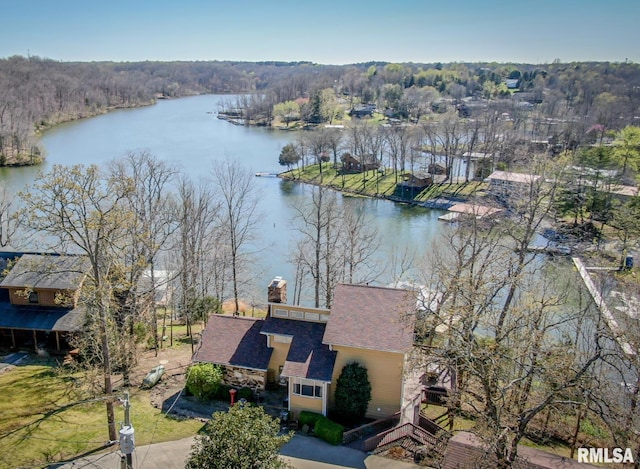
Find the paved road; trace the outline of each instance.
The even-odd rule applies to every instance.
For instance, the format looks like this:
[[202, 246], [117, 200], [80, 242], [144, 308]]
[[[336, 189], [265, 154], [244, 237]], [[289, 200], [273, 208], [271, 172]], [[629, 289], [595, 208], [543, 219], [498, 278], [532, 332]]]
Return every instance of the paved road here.
[[[409, 469], [419, 467], [412, 464], [394, 461], [367, 454], [347, 447], [330, 445], [316, 438], [301, 435], [297, 435], [281, 449], [282, 457], [297, 469], [335, 469], [344, 468], [367, 469]], [[193, 442], [193, 437], [180, 440], [138, 447], [133, 458], [133, 468], [138, 469], [183, 469], [185, 460], [189, 453]], [[112, 451], [77, 459], [66, 464], [49, 465], [50, 469], [119, 469], [120, 453], [116, 446]]]

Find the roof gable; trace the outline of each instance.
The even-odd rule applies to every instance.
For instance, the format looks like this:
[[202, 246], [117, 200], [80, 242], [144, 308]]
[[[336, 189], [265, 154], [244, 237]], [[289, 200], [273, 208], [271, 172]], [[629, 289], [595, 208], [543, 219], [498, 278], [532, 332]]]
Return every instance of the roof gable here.
[[323, 341], [326, 344], [401, 353], [407, 352], [413, 346], [414, 314], [416, 299], [415, 294], [407, 290], [359, 285], [338, 284], [335, 290], [333, 302]]

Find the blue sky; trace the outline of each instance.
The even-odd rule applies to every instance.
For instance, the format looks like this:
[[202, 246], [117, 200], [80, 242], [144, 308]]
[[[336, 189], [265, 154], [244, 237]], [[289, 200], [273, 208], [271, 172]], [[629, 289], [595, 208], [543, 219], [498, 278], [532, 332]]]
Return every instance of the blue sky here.
[[258, 61], [263, 60], [297, 61], [304, 60], [325, 64], [341, 64], [371, 61], [410, 62], [474, 62], [481, 61], [547, 63], [557, 58], [564, 62], [588, 60], [640, 62], [640, 0], [529, 0], [511, 1], [485, 0], [360, 0], [326, 1], [230, 0], [128, 0], [95, 1], [89, 0], [1, 0], [0, 57], [29, 54], [63, 61], [220, 60]]

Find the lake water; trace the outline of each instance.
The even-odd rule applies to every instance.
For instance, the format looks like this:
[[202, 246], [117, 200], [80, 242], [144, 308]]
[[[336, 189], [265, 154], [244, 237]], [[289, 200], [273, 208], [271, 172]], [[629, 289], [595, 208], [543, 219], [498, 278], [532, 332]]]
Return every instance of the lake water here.
[[[163, 100], [152, 106], [128, 110], [120, 110], [92, 118], [64, 124], [46, 132], [41, 139], [47, 156], [44, 165], [36, 168], [0, 168], [0, 177], [12, 190], [19, 190], [29, 186], [39, 171], [47, 171], [54, 164], [102, 164], [125, 155], [129, 152], [147, 151], [158, 158], [174, 163], [193, 179], [207, 176], [215, 161], [230, 157], [239, 160], [254, 172], [279, 172], [284, 169], [277, 162], [282, 147], [296, 138], [292, 132], [237, 126], [216, 118], [219, 101], [229, 97], [206, 95], [172, 100]], [[289, 263], [291, 246], [295, 243], [296, 232], [291, 227], [294, 202], [309, 196], [311, 187], [278, 179], [256, 177], [255, 182], [261, 197], [260, 202], [259, 237], [254, 247], [256, 254], [255, 270], [252, 274], [253, 282], [245, 294], [248, 300], [260, 303], [265, 301], [267, 283], [275, 276], [280, 275], [292, 283], [294, 279], [294, 267]], [[419, 257], [427, 251], [433, 238], [445, 226], [436, 220], [442, 212], [396, 204], [384, 200], [348, 197], [343, 200], [371, 214], [381, 237], [381, 245], [377, 252], [379, 275], [375, 283], [387, 284], [393, 276], [387, 269], [393, 250], [407, 250]], [[303, 303], [308, 304], [311, 298], [308, 294], [303, 296]]]

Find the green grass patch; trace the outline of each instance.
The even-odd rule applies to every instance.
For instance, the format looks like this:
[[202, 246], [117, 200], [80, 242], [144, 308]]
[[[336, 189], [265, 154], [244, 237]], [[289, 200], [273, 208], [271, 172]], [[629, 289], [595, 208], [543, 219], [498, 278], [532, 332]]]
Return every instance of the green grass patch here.
[[[101, 397], [92, 394], [84, 376], [79, 373], [72, 373], [51, 363], [41, 363], [19, 366], [0, 375], [0, 387], [5, 398], [0, 401], [0, 467], [38, 466], [71, 458], [76, 455], [99, 448], [108, 440], [108, 431], [105, 405]], [[202, 426], [201, 422], [189, 420], [179, 421], [165, 416], [157, 409], [151, 406], [148, 391], [131, 389], [131, 418], [136, 434], [136, 445], [142, 445], [187, 437], [195, 434]], [[116, 424], [125, 420], [122, 406], [116, 406]]]
[[[303, 169], [296, 169], [282, 174], [283, 178], [293, 179], [304, 182], [323, 185], [338, 190], [355, 193], [371, 197], [380, 196], [393, 196], [397, 182], [403, 179], [392, 170], [387, 170], [384, 175], [372, 170], [366, 173], [348, 174], [342, 175], [329, 164], [324, 164], [321, 177], [318, 165], [308, 165]], [[487, 183], [476, 181], [472, 181], [465, 183], [455, 184], [451, 183], [435, 184], [426, 189], [416, 197], [416, 201], [424, 201], [440, 197], [467, 197], [481, 194], [487, 187]]]
[[[448, 411], [446, 407], [430, 404], [423, 407], [422, 411], [429, 419], [434, 420], [439, 417]], [[454, 419], [454, 424], [453, 431], [470, 431], [475, 425], [475, 421], [456, 415]], [[444, 423], [440, 425], [448, 425], [448, 421]], [[449, 430], [448, 426], [444, 429]]]

